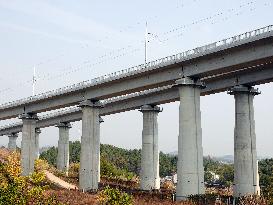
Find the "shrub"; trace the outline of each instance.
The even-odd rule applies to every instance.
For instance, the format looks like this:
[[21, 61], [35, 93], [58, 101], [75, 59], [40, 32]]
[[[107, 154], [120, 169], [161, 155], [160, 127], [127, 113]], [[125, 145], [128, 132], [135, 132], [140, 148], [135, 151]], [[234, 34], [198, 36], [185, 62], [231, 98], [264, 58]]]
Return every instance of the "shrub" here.
[[99, 191], [99, 203], [102, 205], [121, 205], [119, 204], [126, 205], [131, 205], [133, 204], [133, 200], [132, 196], [126, 193], [122, 192], [117, 189], [111, 188], [107, 186], [108, 187], [104, 188], [100, 193]]
[[267, 200], [262, 197], [254, 195], [249, 195], [251, 196], [240, 197], [238, 201], [239, 201], [238, 205], [253, 205], [251, 204], [256, 205], [271, 205], [271, 203], [268, 203]]
[[42, 159], [36, 159], [35, 162], [35, 171], [40, 172], [40, 171], [44, 171], [49, 169], [49, 165], [47, 161]]
[[174, 190], [175, 188], [175, 186], [172, 181], [164, 181], [162, 184], [162, 188], [169, 190]]
[[78, 176], [80, 167], [80, 163], [72, 163], [71, 165], [70, 163], [69, 170], [69, 175], [76, 176]]
[[34, 172], [31, 176], [27, 177], [20, 176], [21, 174], [20, 159], [20, 155], [17, 153], [12, 153], [7, 160], [7, 164], [0, 163], [0, 176], [1, 180], [0, 187], [0, 205], [13, 204], [23, 204], [21, 205], [30, 204], [37, 204], [44, 205], [42, 204], [53, 205], [57, 205], [61, 204], [57, 202], [53, 196], [46, 197], [44, 194], [44, 190], [48, 187], [43, 185], [47, 182], [45, 182], [45, 176], [44, 172]]
[[43, 172], [35, 172], [33, 173], [32, 173], [30, 177], [29, 176], [29, 180], [33, 183], [32, 184], [39, 186], [40, 186], [45, 183], [46, 177], [45, 173]]
[[225, 204], [227, 200], [231, 199], [231, 197], [230, 196], [220, 195], [221, 194], [214, 192], [216, 193], [208, 193], [204, 194], [194, 195], [189, 196], [188, 200], [192, 203], [195, 204], [201, 205], [216, 204]]
[[101, 159], [101, 175], [106, 177], [115, 178], [123, 180], [131, 180], [136, 176], [133, 173], [129, 172], [126, 170], [117, 168], [116, 166], [106, 160], [102, 158]]

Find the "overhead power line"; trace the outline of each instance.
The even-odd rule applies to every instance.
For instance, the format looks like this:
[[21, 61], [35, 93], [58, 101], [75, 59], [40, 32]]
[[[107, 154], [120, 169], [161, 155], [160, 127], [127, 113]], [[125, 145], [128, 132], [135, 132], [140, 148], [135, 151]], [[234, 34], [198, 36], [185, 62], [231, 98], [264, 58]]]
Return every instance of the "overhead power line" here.
[[[225, 11], [216, 13], [216, 14], [194, 21], [188, 24], [185, 24], [160, 34], [155, 34], [149, 33], [151, 37], [149, 40], [150, 41], [158, 40], [159, 42], [163, 43], [171, 39], [179, 37], [183, 35], [183, 33], [180, 33], [174, 36], [168, 37], [170, 38], [161, 39], [160, 37], [164, 36], [169, 35], [172, 33], [175, 33], [181, 30], [197, 24], [206, 22], [207, 21], [211, 21], [213, 20], [212, 24], [216, 24], [217, 20], [214, 20], [214, 19], [224, 15], [225, 14], [229, 14], [233, 12], [236, 16], [240, 15], [244, 12], [242, 11], [237, 11], [240, 9], [253, 5], [253, 4], [258, 1], [252, 1], [245, 3], [238, 6], [234, 8], [228, 9], [227, 9], [226, 13]], [[89, 69], [94, 66], [100, 64], [107, 62], [108, 61], [99, 60], [109, 56], [108, 60], [113, 60], [131, 53], [135, 53], [141, 49], [134, 49], [130, 52], [124, 52], [134, 47], [132, 45], [128, 45], [130, 46], [123, 47], [107, 53], [97, 58], [98, 62], [94, 63], [94, 59], [85, 61], [83, 64], [75, 66], [71, 66], [72, 69], [64, 73], [52, 76], [49, 74], [41, 76], [37, 76], [37, 79], [42, 80], [49, 80], [59, 78], [63, 76], [66, 76], [72, 73], [74, 73], [83, 69]], [[218, 21], [221, 21], [225, 21], [229, 19], [234, 16], [227, 16]], [[31, 80], [20, 83], [19, 82], [18, 86], [22, 86], [23, 84], [27, 84], [33, 81]], [[0, 93], [5, 92], [12, 90], [12, 88], [8, 88], [1, 90]], [[266, 2], [262, 5], [266, 6], [271, 5], [270, 3]], [[254, 8], [250, 8], [250, 12], [256, 10], [255, 6]], [[116, 52], [122, 52], [120, 51], [125, 51], [121, 54], [116, 55]], [[143, 43], [143, 40], [138, 43]]]
[[[36, 66], [37, 67], [51, 63], [58, 60], [63, 57], [68, 53], [69, 49], [65, 48], [66, 49], [61, 49], [57, 54], [51, 57], [47, 58], [44, 59], [38, 62], [34, 62], [34, 63]], [[137, 26], [142, 25], [142, 23], [146, 21], [147, 20], [143, 19], [139, 21], [136, 21], [138, 22], [126, 26], [118, 30], [119, 33], [123, 33], [130, 30]], [[110, 35], [107, 35], [97, 41], [95, 41], [103, 45], [105, 42], [105, 40], [111, 39], [113, 36], [109, 34]], [[91, 46], [89, 45], [91, 44], [84, 42], [80, 44], [79, 48], [84, 49], [85, 49]], [[193, 0], [193, 1], [186, 4], [183, 4], [183, 8], [189, 6], [187, 5], [191, 5], [191, 4], [201, 0]], [[20, 70], [23, 70], [30, 69], [31, 66], [24, 66], [26, 67], [21, 67]], [[114, 52], [125, 49], [127, 47], [125, 47], [120, 49], [116, 49], [113, 51], [110, 52]], [[152, 17], [151, 18], [151, 19], [155, 19], [159, 17], [156, 15]], [[175, 9], [181, 9], [182, 7], [177, 6]], [[3, 90], [0, 91], [0, 92], [1, 93]], [[103, 57], [102, 55], [101, 57]]]

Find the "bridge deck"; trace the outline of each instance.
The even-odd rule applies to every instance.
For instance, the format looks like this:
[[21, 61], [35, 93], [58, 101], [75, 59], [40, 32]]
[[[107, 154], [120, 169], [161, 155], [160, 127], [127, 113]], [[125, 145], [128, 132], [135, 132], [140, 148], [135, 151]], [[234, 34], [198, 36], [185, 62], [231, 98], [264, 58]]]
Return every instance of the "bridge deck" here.
[[[233, 86], [237, 84], [241, 84], [253, 86], [256, 85], [271, 82], [273, 81], [273, 63], [267, 63], [269, 64], [264, 64], [254, 67], [242, 69], [236, 72], [230, 72], [212, 77], [203, 79], [207, 87], [201, 91], [201, 95], [203, 96], [217, 93], [225, 91]], [[173, 102], [179, 100], [179, 95], [176, 88], [171, 85], [164, 87], [148, 90], [137, 93], [130, 94], [125, 96], [118, 97], [105, 101], [105, 107], [101, 109], [100, 116], [108, 115], [123, 112], [140, 108], [143, 104], [151, 104], [158, 105]], [[81, 120], [81, 112], [80, 108], [75, 107], [65, 110], [52, 113], [51, 114], [42, 116], [37, 123], [37, 127], [42, 128], [56, 125], [60, 122], [72, 122]], [[22, 128], [22, 122], [13, 124], [2, 127], [0, 127], [0, 136], [7, 135], [13, 133], [21, 132]]]

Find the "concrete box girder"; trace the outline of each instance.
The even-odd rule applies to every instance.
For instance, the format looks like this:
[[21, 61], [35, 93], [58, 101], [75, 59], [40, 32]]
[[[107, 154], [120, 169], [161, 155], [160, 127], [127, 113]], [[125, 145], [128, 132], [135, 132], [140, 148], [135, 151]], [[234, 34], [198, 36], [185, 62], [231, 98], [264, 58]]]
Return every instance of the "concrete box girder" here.
[[[262, 66], [250, 72], [244, 72], [240, 74], [234, 73], [228, 74], [224, 76], [204, 80], [207, 87], [200, 92], [202, 96], [221, 92], [225, 91], [230, 88], [237, 84], [255, 85], [260, 84], [271, 82], [273, 81], [273, 69], [272, 64], [268, 66]], [[176, 88], [168, 88], [157, 92], [146, 94], [148, 95], [142, 95], [110, 103], [105, 105], [106, 106], [99, 111], [101, 116], [123, 112], [140, 108], [143, 104], [151, 104], [156, 105], [173, 102], [179, 100], [179, 94]], [[41, 128], [46, 127], [53, 126], [61, 122], [69, 122], [80, 121], [82, 117], [82, 114], [80, 110], [74, 112], [61, 115], [46, 119], [39, 120], [37, 123], [37, 127]], [[22, 124], [19, 124], [14, 126], [8, 127], [4, 129], [0, 129], [0, 136], [4, 135], [8, 135], [12, 133], [16, 133], [21, 132], [22, 128]]]

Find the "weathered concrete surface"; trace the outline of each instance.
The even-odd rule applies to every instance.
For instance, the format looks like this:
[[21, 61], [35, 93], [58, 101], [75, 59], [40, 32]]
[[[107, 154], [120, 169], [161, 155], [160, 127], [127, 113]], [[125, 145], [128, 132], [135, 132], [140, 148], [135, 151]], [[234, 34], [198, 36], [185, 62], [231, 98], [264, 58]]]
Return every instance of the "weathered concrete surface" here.
[[100, 130], [99, 119], [99, 109], [101, 108], [101, 104], [98, 102], [93, 102], [86, 100], [79, 105], [82, 107], [82, 126], [81, 149], [80, 161], [79, 184], [79, 188], [84, 191], [93, 190], [98, 190], [99, 173], [98, 168], [99, 164], [100, 150], [100, 133], [99, 128]]
[[36, 128], [35, 131], [35, 159], [38, 159], [40, 154], [39, 151], [39, 139], [41, 132], [40, 128]]
[[23, 176], [27, 176], [34, 172], [35, 151], [35, 134], [36, 122], [38, 119], [36, 115], [30, 114], [24, 114], [19, 117], [22, 119], [23, 123], [22, 135], [21, 150], [21, 162], [22, 174]]
[[9, 150], [14, 151], [16, 150], [17, 146], [16, 141], [18, 137], [18, 134], [12, 133], [14, 134], [9, 135], [8, 138], [9, 136], [8, 148]]
[[140, 110], [143, 114], [143, 123], [142, 140], [141, 161], [140, 184], [140, 189], [144, 190], [160, 189], [159, 164], [159, 160], [158, 137], [158, 125], [157, 118], [158, 114], [162, 110], [156, 106], [154, 107], [150, 105], [143, 105]]
[[177, 174], [178, 180], [176, 190], [176, 201], [185, 200], [190, 195], [205, 194], [204, 181], [203, 153], [202, 142], [201, 117], [200, 104], [200, 97], [201, 85], [200, 85], [187, 77], [177, 81], [177, 85], [179, 90], [180, 97], [179, 120], [179, 126], [178, 149], [178, 163]]
[[60, 128], [59, 129], [59, 136], [58, 145], [57, 164], [57, 169], [66, 173], [67, 174], [68, 174], [69, 164], [69, 130], [71, 127], [70, 123], [59, 123], [56, 127]]
[[257, 177], [257, 164], [256, 141], [254, 113], [253, 99], [255, 95], [259, 94], [259, 92], [251, 87], [241, 86], [236, 86], [229, 91], [230, 94], [234, 95], [235, 99], [235, 119], [234, 142], [234, 196], [237, 197], [250, 194], [257, 194], [259, 187]]

